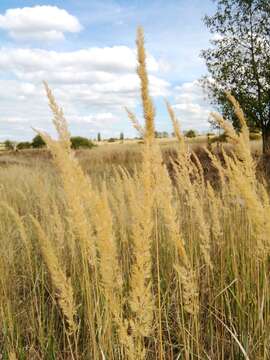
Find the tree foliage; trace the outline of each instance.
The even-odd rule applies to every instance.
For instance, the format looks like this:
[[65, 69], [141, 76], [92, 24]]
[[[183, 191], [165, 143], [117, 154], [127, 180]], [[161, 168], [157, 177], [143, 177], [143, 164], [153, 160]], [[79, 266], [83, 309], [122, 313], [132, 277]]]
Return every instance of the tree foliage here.
[[185, 132], [185, 136], [189, 138], [192, 138], [196, 137], [196, 132], [193, 130], [191, 129]]
[[7, 140], [3, 143], [5, 144], [5, 148], [8, 150], [14, 150], [15, 146], [14, 142], [10, 141], [11, 140]]
[[41, 148], [45, 146], [46, 145], [44, 141], [40, 135], [39, 134], [35, 136], [32, 141], [32, 147], [35, 148]]
[[247, 117], [248, 124], [252, 131], [259, 129], [262, 131], [264, 146], [264, 152], [270, 148], [270, 4], [269, 0], [217, 0], [217, 12], [212, 16], [206, 16], [204, 20], [206, 25], [213, 35], [212, 44], [211, 48], [202, 51], [202, 55], [205, 60], [210, 75], [202, 79], [203, 86], [208, 90], [213, 103], [217, 104], [225, 116], [233, 121], [236, 128], [238, 124], [224, 93], [224, 90], [228, 90], [237, 98]]
[[79, 136], [74, 136], [76, 137], [71, 137], [71, 145], [73, 149], [86, 148], [90, 149], [90, 148], [94, 147], [94, 146], [93, 142], [89, 139]]
[[19, 150], [30, 149], [32, 147], [32, 143], [27, 141], [23, 142], [18, 143], [16, 148]]

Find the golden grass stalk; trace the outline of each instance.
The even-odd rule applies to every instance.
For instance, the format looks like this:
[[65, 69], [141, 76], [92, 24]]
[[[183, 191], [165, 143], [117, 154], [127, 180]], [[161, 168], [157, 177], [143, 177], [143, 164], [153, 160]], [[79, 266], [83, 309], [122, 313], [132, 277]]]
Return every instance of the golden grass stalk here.
[[178, 144], [180, 148], [180, 153], [183, 154], [187, 154], [187, 149], [183, 134], [181, 133], [180, 126], [179, 122], [172, 107], [168, 101], [166, 99], [165, 101], [168, 113], [172, 123], [174, 131], [174, 133], [178, 141]]
[[30, 268], [31, 270], [31, 262], [32, 264], [31, 255], [31, 244], [29, 244], [25, 230], [22, 220], [16, 211], [8, 204], [6, 202], [0, 201], [0, 209], [8, 215], [10, 216], [17, 228], [25, 250], [26, 250], [29, 270]]
[[[200, 201], [201, 193], [203, 186], [203, 169], [201, 168], [199, 160], [195, 156], [195, 165], [191, 161], [190, 155], [187, 151], [182, 133], [181, 133], [178, 121], [172, 107], [171, 107], [167, 101], [167, 108], [179, 143], [177, 164], [175, 161], [173, 164], [177, 181], [177, 186], [180, 192], [187, 198], [187, 202], [198, 227], [198, 236], [200, 240], [200, 248], [204, 258], [205, 262], [210, 269], [213, 267], [210, 254], [210, 235], [209, 226], [206, 220], [203, 205]], [[195, 182], [191, 180], [192, 174], [193, 176], [195, 170], [195, 178], [201, 180], [199, 188]], [[198, 169], [196, 166], [197, 163]]]
[[62, 270], [52, 245], [39, 223], [35, 218], [31, 216], [31, 220], [33, 224], [36, 231], [38, 240], [40, 245], [42, 255], [49, 271], [51, 277], [52, 283], [55, 289], [59, 305], [65, 317], [68, 324], [69, 335], [75, 334], [78, 327], [75, 320], [76, 314], [76, 307], [74, 301], [73, 294], [73, 290], [70, 279], [68, 279]]
[[228, 137], [230, 143], [234, 146], [234, 150], [236, 155], [243, 164], [241, 167], [244, 172], [245, 170], [245, 174], [254, 184], [255, 180], [255, 165], [251, 153], [249, 142], [249, 133], [248, 129], [246, 125], [245, 119], [240, 111], [239, 112], [236, 102], [236, 114], [240, 115], [240, 119], [241, 129], [240, 134], [237, 134], [231, 123], [227, 121], [225, 121], [221, 115], [216, 113], [212, 113], [210, 114], [219, 126], [223, 129], [225, 133]]
[[232, 95], [226, 94], [234, 106], [236, 115], [238, 116], [241, 126], [241, 130], [238, 135], [230, 123], [224, 120], [222, 116], [218, 114], [212, 114], [212, 116], [223, 129], [228, 136], [230, 141], [234, 144], [235, 154], [227, 155], [225, 151], [223, 151], [223, 155], [226, 165], [226, 169], [224, 169], [229, 186], [231, 194], [237, 195], [237, 201], [240, 203], [244, 202], [249, 220], [252, 225], [252, 232], [257, 245], [256, 248], [256, 253], [259, 258], [264, 258], [266, 253], [269, 251], [269, 245], [270, 227], [269, 222], [265, 219], [266, 213], [263, 205], [258, 195], [258, 191], [255, 164], [251, 152], [249, 144], [249, 133], [243, 112], [238, 103]]
[[122, 304], [121, 302], [123, 281], [118, 259], [118, 252], [115, 235], [113, 229], [113, 221], [111, 211], [108, 202], [108, 196], [106, 187], [104, 183], [104, 186], [99, 198], [96, 203], [96, 210], [95, 229], [97, 232], [97, 246], [99, 254], [99, 265], [101, 280], [101, 285], [106, 301], [110, 316], [112, 317], [117, 328], [120, 342], [129, 349], [129, 344], [127, 344], [127, 339], [129, 342], [127, 330], [125, 336], [123, 328], [124, 326], [122, 315]]
[[[118, 253], [116, 241], [113, 230], [113, 221], [111, 211], [109, 207], [108, 200], [107, 190], [104, 184], [103, 186], [103, 190], [97, 202], [96, 207], [96, 224], [95, 228], [97, 232], [97, 244], [100, 258], [99, 262], [102, 281], [103, 287], [110, 297], [117, 293], [121, 293], [122, 281], [122, 277], [120, 271], [118, 260]], [[106, 221], [102, 221], [103, 218]]]
[[227, 91], [226, 94], [227, 97], [233, 106], [235, 113], [240, 123], [241, 127], [241, 132], [248, 147], [249, 145], [249, 130], [246, 121], [244, 113], [239, 103], [236, 99], [231, 93]]
[[150, 143], [153, 141], [155, 134], [155, 127], [154, 123], [155, 111], [153, 103], [151, 98], [149, 94], [149, 83], [146, 66], [146, 53], [144, 45], [144, 33], [143, 28], [139, 27], [137, 31], [137, 42], [136, 40], [137, 48], [137, 57], [138, 63], [137, 72], [140, 79], [141, 92], [141, 96], [143, 107], [145, 122], [145, 140]]
[[142, 28], [138, 28], [137, 35], [137, 53], [138, 65], [137, 72], [140, 79], [141, 89], [141, 93], [145, 122], [144, 138], [145, 142], [141, 172], [139, 176], [139, 187], [137, 192], [133, 187], [130, 193], [132, 206], [132, 232], [134, 260], [131, 270], [131, 288], [129, 298], [130, 307], [133, 315], [130, 324], [134, 341], [136, 348], [136, 353], [135, 358], [145, 358], [145, 351], [142, 338], [150, 336], [152, 328], [154, 304], [152, 292], [152, 266], [151, 243], [151, 238], [153, 226], [153, 200], [154, 202], [153, 187], [154, 181], [152, 164], [154, 157], [152, 146], [154, 139], [154, 119], [155, 113], [153, 104], [149, 92], [149, 84], [146, 66], [146, 55], [144, 45], [144, 37]]
[[222, 226], [220, 220], [220, 215], [222, 208], [223, 205], [221, 200], [219, 196], [215, 191], [209, 181], [206, 185], [207, 189], [207, 196], [209, 204], [209, 213], [211, 221], [211, 227], [210, 227], [212, 235], [215, 241], [220, 241], [221, 238], [223, 233], [222, 228]]
[[49, 106], [54, 116], [53, 119], [53, 123], [59, 135], [60, 139], [60, 140], [67, 151], [69, 151], [71, 146], [70, 138], [70, 134], [68, 128], [67, 122], [64, 116], [64, 114], [63, 109], [59, 107], [56, 101], [52, 92], [47, 83], [47, 82], [44, 81], [43, 83], [46, 91], [47, 97], [49, 101]]
[[173, 206], [173, 202], [172, 184], [165, 166], [160, 164], [158, 171], [159, 177], [158, 176], [159, 190], [156, 194], [158, 203], [162, 210], [162, 214], [164, 219], [164, 223], [167, 229], [169, 239], [177, 251], [177, 258], [173, 266], [177, 273], [180, 283], [182, 286], [184, 305], [185, 310], [192, 315], [197, 315], [199, 309], [198, 300], [198, 289], [196, 276], [193, 270], [186, 250], [186, 246], [184, 241], [183, 236], [180, 232], [180, 226], [175, 207]]
[[135, 130], [137, 130], [139, 134], [143, 137], [144, 137], [144, 130], [142, 126], [140, 124], [135, 114], [127, 108], [125, 108], [126, 111], [130, 120], [131, 120], [131, 122]]
[[62, 145], [56, 141], [52, 140], [46, 133], [40, 133], [52, 153], [54, 157], [54, 162], [59, 170], [64, 190], [69, 208], [68, 209], [69, 216], [68, 217], [71, 227], [81, 247], [82, 255], [87, 257], [87, 261], [92, 265], [95, 265], [96, 257], [96, 252], [95, 241], [91, 224], [88, 220], [86, 210], [89, 198], [91, 198], [91, 185], [83, 173], [76, 159], [72, 155], [64, 151]]
[[86, 209], [92, 202], [93, 194], [90, 180], [86, 177], [76, 159], [71, 151], [70, 146], [69, 134], [66, 121], [63, 115], [63, 110], [58, 107], [52, 92], [45, 82], [49, 103], [54, 115], [54, 123], [59, 135], [60, 142], [52, 140], [46, 133], [40, 133], [47, 145], [53, 155], [54, 161], [60, 173], [69, 208], [69, 220], [73, 229], [81, 244], [82, 256], [86, 255], [88, 260], [91, 265], [95, 265], [96, 253], [95, 244], [92, 227], [89, 221], [88, 221]]

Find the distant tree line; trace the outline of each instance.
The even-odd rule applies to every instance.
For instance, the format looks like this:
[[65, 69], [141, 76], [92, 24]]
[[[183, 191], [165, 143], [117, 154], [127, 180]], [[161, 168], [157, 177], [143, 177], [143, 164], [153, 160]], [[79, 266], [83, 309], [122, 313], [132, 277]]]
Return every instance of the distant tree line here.
[[[4, 143], [6, 150], [16, 150], [35, 149], [39, 149], [47, 146], [42, 138], [38, 133], [31, 141], [26, 141], [17, 143], [9, 140], [6, 140]], [[96, 146], [92, 140], [84, 137], [78, 136], [74, 136], [70, 138], [71, 142], [71, 148], [76, 149], [85, 148], [90, 149], [95, 146]], [[168, 138], [170, 134], [166, 131], [155, 131], [155, 138]], [[124, 142], [125, 137], [123, 132], [121, 132], [118, 139], [113, 137], [105, 140], [110, 143], [118, 141]], [[196, 136], [196, 131], [191, 129], [183, 133], [185, 136], [191, 138]], [[97, 142], [102, 141], [101, 134], [102, 133], [98, 133], [96, 138]], [[176, 135], [172, 132], [171, 135], [173, 137]]]
[[[32, 149], [30, 148], [36, 149], [45, 147], [46, 145], [44, 141], [40, 135], [36, 135], [31, 142], [28, 141], [16, 143], [9, 140], [6, 140], [4, 144], [5, 144], [5, 148], [8, 150], [16, 150]], [[71, 147], [74, 149], [87, 148], [89, 149], [95, 146], [93, 142], [89, 139], [84, 137], [78, 136], [73, 136], [75, 137], [71, 137]]]

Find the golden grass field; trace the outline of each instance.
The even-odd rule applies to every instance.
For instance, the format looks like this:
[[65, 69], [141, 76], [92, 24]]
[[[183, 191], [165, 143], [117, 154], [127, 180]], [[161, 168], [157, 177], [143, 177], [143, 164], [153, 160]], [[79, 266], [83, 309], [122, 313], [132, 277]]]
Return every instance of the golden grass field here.
[[49, 150], [27, 150], [16, 153], [2, 153], [0, 157], [0, 257], [0, 353], [2, 359], [179, 359], [270, 359], [270, 292], [269, 277], [270, 201], [267, 182], [257, 174], [254, 153], [258, 151], [258, 143], [250, 146], [248, 129], [238, 103], [228, 94], [242, 127], [239, 134], [217, 114], [212, 115], [228, 135], [229, 143], [224, 150], [210, 150], [200, 144], [187, 144], [171, 106], [167, 105], [177, 139], [171, 144], [161, 144], [154, 139], [154, 108], [148, 89], [143, 32], [139, 28], [137, 37], [138, 65], [145, 124], [139, 125], [134, 114], [129, 113], [131, 120], [144, 139], [144, 144], [113, 144], [75, 153], [71, 150], [67, 122], [50, 89], [45, 84], [54, 124], [60, 137], [54, 141], [46, 133], [41, 134]]

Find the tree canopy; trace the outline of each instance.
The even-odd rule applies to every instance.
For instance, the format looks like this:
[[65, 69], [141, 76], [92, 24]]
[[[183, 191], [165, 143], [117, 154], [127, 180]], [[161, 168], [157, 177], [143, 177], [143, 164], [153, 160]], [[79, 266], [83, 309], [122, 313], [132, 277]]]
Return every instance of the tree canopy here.
[[251, 130], [261, 130], [263, 138], [263, 147], [264, 151], [270, 150], [270, 4], [269, 0], [216, 0], [217, 6], [217, 10], [215, 14], [211, 16], [205, 16], [204, 22], [214, 36], [211, 42], [212, 47], [202, 51], [202, 55], [205, 60], [209, 72], [209, 76], [205, 76], [202, 80], [204, 87], [208, 90], [213, 103], [217, 104], [219, 108], [226, 117], [233, 121], [234, 125], [238, 126], [234, 113], [226, 98], [224, 91], [228, 90], [237, 98], [246, 115], [248, 124]]

